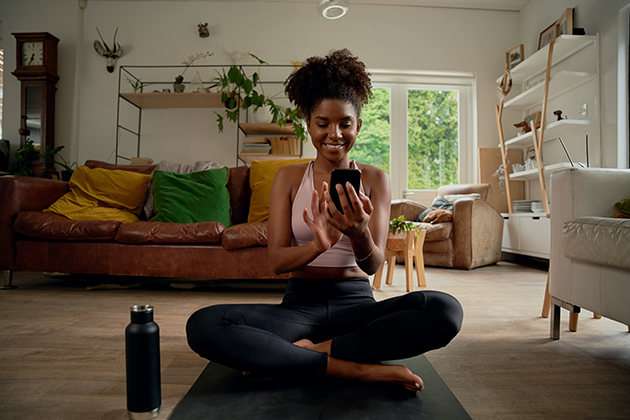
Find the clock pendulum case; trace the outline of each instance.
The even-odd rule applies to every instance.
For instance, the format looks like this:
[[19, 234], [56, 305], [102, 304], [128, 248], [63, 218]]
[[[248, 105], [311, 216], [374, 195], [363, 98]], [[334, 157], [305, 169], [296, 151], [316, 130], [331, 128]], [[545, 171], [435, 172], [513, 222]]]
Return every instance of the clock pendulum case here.
[[[58, 59], [57, 50], [59, 40], [51, 34], [44, 32], [36, 33], [13, 33], [16, 39], [17, 61], [16, 70], [12, 73], [21, 83], [21, 91], [20, 110], [21, 120], [19, 132], [20, 136], [20, 147], [24, 147], [28, 138], [40, 146], [41, 154], [45, 151], [46, 147], [54, 148], [55, 97], [56, 89], [56, 84], [59, 79], [57, 72], [57, 63]], [[45, 164], [45, 176], [49, 177], [56, 172], [52, 161]]]

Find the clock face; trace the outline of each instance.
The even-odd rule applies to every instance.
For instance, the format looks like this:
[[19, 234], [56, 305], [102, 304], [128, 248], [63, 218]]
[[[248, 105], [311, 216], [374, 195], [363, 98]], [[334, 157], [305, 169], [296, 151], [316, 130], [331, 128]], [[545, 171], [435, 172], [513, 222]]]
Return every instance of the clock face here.
[[22, 44], [21, 59], [21, 64], [25, 66], [39, 66], [43, 65], [43, 42], [25, 42]]

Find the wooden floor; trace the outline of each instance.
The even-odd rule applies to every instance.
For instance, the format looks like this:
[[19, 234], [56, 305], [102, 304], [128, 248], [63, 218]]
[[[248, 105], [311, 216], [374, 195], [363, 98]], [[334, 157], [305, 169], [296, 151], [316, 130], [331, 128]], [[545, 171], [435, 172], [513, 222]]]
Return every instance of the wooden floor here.
[[[16, 273], [13, 278], [19, 289], [0, 292], [0, 419], [126, 419], [124, 341], [124, 330], [129, 321], [129, 307], [135, 304], [152, 304], [155, 308], [155, 318], [161, 329], [162, 409], [158, 418], [166, 419], [207, 364], [187, 347], [184, 328], [188, 316], [197, 309], [211, 304], [230, 302], [280, 302], [282, 288], [259, 289], [243, 288], [173, 288], [166, 284], [128, 288], [108, 287], [86, 290], [94, 281], [47, 277], [40, 273]], [[626, 326], [607, 319], [593, 320], [591, 312], [583, 311], [577, 334], [567, 331], [568, 315], [563, 311], [561, 341], [549, 340], [549, 320], [539, 317], [547, 271], [503, 262], [498, 265], [467, 271], [426, 267], [427, 288], [449, 292], [461, 301], [466, 315], [462, 331], [448, 347], [428, 353], [427, 357], [471, 416], [475, 419], [630, 419], [630, 335]], [[374, 294], [379, 299], [404, 293], [404, 267], [399, 265], [396, 269], [393, 286], [384, 286]]]

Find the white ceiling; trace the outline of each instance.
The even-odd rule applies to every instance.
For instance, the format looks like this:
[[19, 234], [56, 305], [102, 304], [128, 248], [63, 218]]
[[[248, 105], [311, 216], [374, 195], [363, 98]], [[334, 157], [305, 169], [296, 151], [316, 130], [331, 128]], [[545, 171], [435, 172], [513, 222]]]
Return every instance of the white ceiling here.
[[[403, 6], [428, 7], [457, 8], [462, 9], [477, 9], [490, 10], [513, 11], [519, 11], [527, 4], [529, 0], [350, 0], [350, 4], [361, 4], [380, 5]], [[279, 3], [310, 3], [317, 4], [318, 0], [167, 0], [170, 1], [206, 1], [229, 2], [270, 2]], [[108, 1], [106, 0], [90, 0], [93, 1]], [[161, 1], [159, 0], [144, 0], [147, 1]]]

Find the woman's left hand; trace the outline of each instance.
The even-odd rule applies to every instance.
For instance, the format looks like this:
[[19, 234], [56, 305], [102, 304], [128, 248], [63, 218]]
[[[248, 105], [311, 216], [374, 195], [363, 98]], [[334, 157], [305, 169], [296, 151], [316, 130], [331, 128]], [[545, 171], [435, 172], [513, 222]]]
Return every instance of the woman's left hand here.
[[336, 186], [343, 212], [343, 214], [336, 208], [329, 193], [325, 191], [325, 199], [328, 205], [328, 212], [326, 212], [326, 220], [335, 228], [350, 238], [358, 238], [363, 237], [369, 233], [368, 224], [372, 213], [374, 209], [370, 199], [365, 194], [356, 192], [352, 185], [349, 182], [345, 185], [349, 195], [346, 195], [341, 185], [337, 184]]

